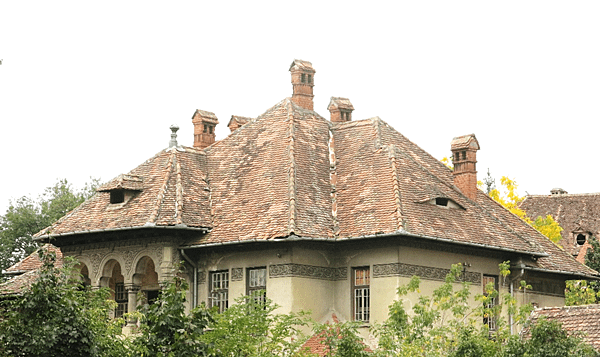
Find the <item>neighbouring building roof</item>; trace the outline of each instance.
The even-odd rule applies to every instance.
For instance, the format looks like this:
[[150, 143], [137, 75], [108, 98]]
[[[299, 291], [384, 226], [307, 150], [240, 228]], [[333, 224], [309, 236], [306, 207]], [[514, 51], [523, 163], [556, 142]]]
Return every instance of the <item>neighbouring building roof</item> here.
[[42, 262], [39, 258], [38, 253], [40, 249], [45, 249], [56, 254], [55, 266], [62, 266], [63, 262], [63, 256], [60, 249], [50, 244], [46, 244], [19, 262], [4, 271], [4, 275], [11, 276], [9, 280], [1, 284], [0, 285], [0, 296], [19, 294], [30, 287], [37, 278], [39, 270], [42, 266]]
[[57, 260], [62, 265], [62, 253], [60, 249], [50, 244], [46, 244], [22, 260], [7, 269], [3, 273], [6, 275], [17, 275], [25, 273], [30, 271], [39, 269], [42, 265], [42, 262], [39, 258], [38, 253], [39, 249], [46, 249], [50, 252], [54, 252], [56, 254]]
[[[59, 244], [61, 236], [150, 227], [155, 228], [198, 229], [197, 233], [183, 245], [188, 247], [288, 239], [338, 241], [385, 236], [398, 236], [510, 252], [532, 258], [525, 261], [528, 268], [579, 276], [596, 275], [595, 271], [579, 263], [530, 226], [478, 190], [472, 200], [455, 185], [452, 171], [378, 117], [363, 120], [334, 123], [286, 98], [223, 139], [203, 149], [172, 147], [162, 151], [127, 174], [108, 183], [97, 194], [54, 224], [35, 235], [39, 239], [56, 238]], [[123, 187], [123, 177], [135, 177], [136, 191], [131, 190], [124, 203], [110, 204], [111, 191]], [[438, 197], [456, 204], [451, 208], [432, 204]], [[310, 62], [296, 60], [291, 66], [309, 66]]]
[[[570, 334], [576, 334], [583, 338], [585, 342], [593, 346], [595, 349], [600, 350], [600, 305], [595, 304], [591, 305], [574, 306], [556, 307], [548, 307], [535, 309], [532, 313], [530, 320], [533, 324], [542, 317], [552, 320], [560, 322], [565, 330]], [[523, 332], [527, 335], [527, 329]]]
[[[584, 262], [586, 251], [589, 246], [587, 238], [600, 236], [600, 193], [580, 194], [567, 194], [563, 189], [554, 189], [550, 195], [527, 195], [519, 207], [526, 211], [528, 217], [533, 220], [540, 216], [543, 217], [550, 215], [556, 220], [563, 229], [561, 233], [562, 238], [559, 244], [569, 253], [577, 257], [580, 262]], [[580, 233], [586, 238], [585, 242], [581, 241], [577, 244], [577, 237]]]

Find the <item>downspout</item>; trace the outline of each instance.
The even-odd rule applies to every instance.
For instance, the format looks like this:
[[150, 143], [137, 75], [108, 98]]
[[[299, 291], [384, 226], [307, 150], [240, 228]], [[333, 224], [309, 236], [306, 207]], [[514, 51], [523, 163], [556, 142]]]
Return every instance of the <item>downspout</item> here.
[[[525, 265], [523, 263], [521, 258], [520, 258], [515, 266], [515, 268], [519, 269], [520, 267], [520, 273], [510, 280], [510, 294], [515, 301], [516, 299], [514, 291], [514, 282], [519, 280], [523, 277], [524, 273], [524, 269]], [[513, 320], [513, 316], [509, 312], [509, 318], [510, 334], [513, 335], [514, 333]]]
[[193, 288], [192, 293], [193, 291], [192, 308], [193, 308], [197, 307], [198, 295], [198, 268], [197, 264], [193, 262], [191, 258], [185, 254], [184, 249], [180, 249], [181, 254], [186, 261], [193, 267]]

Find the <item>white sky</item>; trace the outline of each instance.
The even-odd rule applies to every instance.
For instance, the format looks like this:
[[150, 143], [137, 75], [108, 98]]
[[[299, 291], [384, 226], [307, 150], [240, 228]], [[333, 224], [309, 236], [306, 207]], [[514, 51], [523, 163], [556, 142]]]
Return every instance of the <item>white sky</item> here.
[[311, 61], [315, 69], [315, 110], [328, 119], [327, 105], [331, 96], [349, 97], [355, 107], [354, 120], [378, 116], [435, 157], [448, 156], [452, 137], [475, 132], [480, 144], [478, 171], [481, 179], [489, 167], [494, 177], [505, 175], [518, 179], [520, 193], [544, 194], [559, 186], [571, 193], [600, 192], [597, 142], [600, 112], [600, 1], [452, 1], [338, 2], [326, 1], [266, 2], [170, 1], [0, 1], [0, 150], [0, 215], [8, 207], [8, 199], [28, 195], [35, 197], [59, 178], [66, 178], [79, 188], [93, 176], [105, 181], [129, 171], [169, 145], [171, 123], [180, 125], [179, 143], [191, 147], [193, 140], [191, 117], [196, 108], [211, 111], [218, 115], [217, 139], [227, 136], [230, 115], [257, 116], [292, 93], [288, 68], [294, 58]]

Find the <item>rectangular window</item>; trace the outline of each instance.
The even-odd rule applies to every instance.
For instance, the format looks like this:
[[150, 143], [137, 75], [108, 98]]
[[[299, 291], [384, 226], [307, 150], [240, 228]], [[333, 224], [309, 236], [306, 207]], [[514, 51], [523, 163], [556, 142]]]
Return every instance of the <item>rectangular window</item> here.
[[[493, 284], [493, 288], [498, 292], [498, 280], [496, 276], [484, 275], [483, 278], [483, 294], [488, 297], [488, 291], [486, 290], [486, 286], [491, 283]], [[496, 331], [496, 317], [490, 313], [486, 313], [483, 319], [483, 323], [487, 325], [490, 331]], [[491, 310], [497, 303], [497, 297], [494, 297], [485, 307]]]
[[218, 312], [222, 312], [228, 308], [228, 300], [229, 278], [229, 271], [219, 271], [215, 272], [210, 272], [210, 307], [218, 306]]
[[247, 295], [252, 297], [256, 300], [262, 302], [266, 302], [266, 281], [267, 271], [265, 266], [260, 268], [254, 268], [248, 269], [247, 274]]
[[122, 317], [127, 312], [128, 304], [128, 296], [127, 292], [124, 287], [124, 283], [115, 283], [115, 301], [117, 304], [115, 311], [115, 318]]
[[358, 268], [353, 268], [352, 281], [353, 303], [353, 313], [355, 321], [369, 322], [370, 314], [370, 267], [360, 267]]

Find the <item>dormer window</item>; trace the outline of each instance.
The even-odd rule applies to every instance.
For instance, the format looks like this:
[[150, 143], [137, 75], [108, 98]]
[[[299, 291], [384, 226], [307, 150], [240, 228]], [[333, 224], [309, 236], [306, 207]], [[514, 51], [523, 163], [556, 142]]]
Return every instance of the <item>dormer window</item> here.
[[125, 200], [125, 195], [124, 190], [113, 190], [111, 191], [110, 192], [110, 203], [112, 204], [116, 204], [123, 203]]
[[588, 239], [590, 235], [591, 234], [585, 233], [577, 233], [575, 237], [575, 241], [577, 245], [581, 246], [585, 244]]
[[449, 199], [447, 198], [439, 197], [435, 199], [435, 203], [436, 205], [441, 206], [447, 207], [448, 205]]
[[441, 208], [452, 209], [460, 209], [464, 210], [464, 207], [459, 204], [450, 198], [440, 196], [438, 197], [437, 197], [421, 201], [418, 202], [421, 203], [427, 203]]
[[121, 175], [113, 180], [101, 186], [96, 190], [99, 192], [107, 192], [109, 197], [109, 204], [107, 209], [118, 209], [122, 207], [136, 195], [143, 190], [143, 181], [141, 177], [133, 175]]

